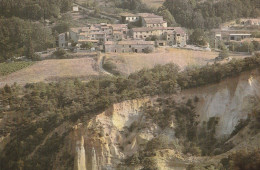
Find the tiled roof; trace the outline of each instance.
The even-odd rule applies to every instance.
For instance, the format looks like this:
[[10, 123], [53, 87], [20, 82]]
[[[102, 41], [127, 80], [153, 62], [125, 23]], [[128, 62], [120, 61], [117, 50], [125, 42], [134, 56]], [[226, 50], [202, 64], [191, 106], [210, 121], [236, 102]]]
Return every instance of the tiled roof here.
[[133, 28], [131, 29], [135, 32], [143, 32], [148, 31], [163, 30], [175, 30], [175, 27], [136, 27], [138, 28]]
[[154, 45], [154, 41], [149, 41], [135, 40], [128, 40], [124, 41], [119, 41], [118, 44], [121, 45]]
[[78, 40], [78, 42], [90, 42], [97, 43], [99, 41], [97, 40], [84, 39], [80, 39], [82, 40]]
[[184, 28], [180, 27], [173, 27], [176, 32], [177, 33], [182, 34], [186, 34], [186, 30]]
[[107, 41], [106, 40], [105, 45], [111, 45], [115, 44], [116, 46], [116, 44], [121, 45], [154, 45], [154, 41], [150, 41], [136, 40], [125, 40], [123, 41], [116, 42], [112, 41]]
[[137, 14], [127, 13], [121, 13], [120, 16], [129, 17], [138, 17], [138, 15]]
[[145, 23], [148, 24], [161, 24], [166, 22], [162, 19], [164, 18], [144, 18]]

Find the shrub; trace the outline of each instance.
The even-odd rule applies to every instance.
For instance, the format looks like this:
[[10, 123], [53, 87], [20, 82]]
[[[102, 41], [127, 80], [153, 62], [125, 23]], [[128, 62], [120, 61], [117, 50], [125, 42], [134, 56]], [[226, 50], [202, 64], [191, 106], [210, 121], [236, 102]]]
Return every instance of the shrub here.
[[61, 59], [66, 58], [65, 54], [66, 56], [66, 51], [63, 49], [60, 48], [53, 53], [55, 56], [56, 57], [59, 59]]
[[144, 48], [143, 52], [146, 53], [152, 53], [153, 52], [153, 48], [149, 47], [145, 47], [147, 48]]
[[229, 55], [227, 50], [225, 49], [220, 52], [218, 57], [221, 59], [224, 59], [228, 57]]
[[244, 119], [243, 121], [243, 119], [239, 120], [238, 124], [235, 126], [235, 128], [232, 132], [230, 136], [231, 137], [235, 136], [239, 131], [249, 124], [250, 120], [249, 117], [248, 119]]
[[168, 138], [165, 136], [160, 136], [155, 138], [154, 138], [148, 142], [146, 146], [146, 150], [150, 151], [155, 150], [164, 149], [168, 148]]

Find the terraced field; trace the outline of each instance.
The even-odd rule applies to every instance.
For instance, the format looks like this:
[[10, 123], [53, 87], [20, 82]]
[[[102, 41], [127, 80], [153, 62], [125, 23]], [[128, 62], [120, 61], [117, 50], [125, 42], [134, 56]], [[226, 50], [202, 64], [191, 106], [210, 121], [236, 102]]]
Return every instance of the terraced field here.
[[46, 60], [37, 62], [31, 66], [28, 67], [10, 74], [5, 76], [0, 76], [0, 87], [5, 86], [3, 85], [8, 84], [10, 85], [16, 82], [17, 83], [23, 85], [27, 83], [46, 82], [56, 81], [61, 79], [76, 78], [80, 78], [83, 80], [87, 80], [91, 77], [100, 75], [99, 74], [99, 73], [96, 68], [97, 68], [96, 62], [94, 59], [90, 58], [81, 58], [77, 59], [73, 59], [51, 60]]

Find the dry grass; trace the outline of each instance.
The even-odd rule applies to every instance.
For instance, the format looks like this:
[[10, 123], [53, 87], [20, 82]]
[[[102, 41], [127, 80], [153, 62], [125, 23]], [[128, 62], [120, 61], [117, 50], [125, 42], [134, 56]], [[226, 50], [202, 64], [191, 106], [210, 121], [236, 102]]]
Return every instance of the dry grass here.
[[27, 83], [46, 82], [75, 77], [83, 78], [87, 78], [90, 76], [95, 76], [99, 75], [99, 72], [94, 70], [96, 63], [96, 61], [91, 58], [81, 58], [79, 59], [72, 59], [52, 60], [48, 60], [40, 61], [31, 66], [3, 77], [0, 77], [0, 87], [6, 85], [4, 84], [8, 84], [10, 85], [16, 82], [17, 83], [23, 85]]
[[[200, 66], [205, 65], [208, 63], [210, 64], [214, 62], [214, 58], [218, 56], [218, 52], [213, 52], [195, 51], [182, 49], [166, 48], [159, 48], [153, 53], [148, 54], [140, 53], [119, 53], [121, 54], [115, 53], [107, 54], [107, 57], [117, 65], [117, 69], [122, 73], [127, 75], [131, 73], [142, 69], [143, 68], [151, 68], [158, 64], [164, 65], [165, 64], [170, 63], [174, 63], [180, 66], [181, 69], [183, 69], [187, 66]], [[245, 56], [234, 56], [230, 56], [236, 58], [241, 58]]]

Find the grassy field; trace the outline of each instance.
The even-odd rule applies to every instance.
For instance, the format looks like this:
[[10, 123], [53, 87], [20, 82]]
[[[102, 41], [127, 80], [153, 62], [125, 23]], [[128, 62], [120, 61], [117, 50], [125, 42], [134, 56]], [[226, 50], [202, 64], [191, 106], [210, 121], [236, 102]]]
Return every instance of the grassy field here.
[[73, 59], [51, 60], [46, 60], [37, 62], [31, 66], [23, 69], [19, 71], [13, 73], [6, 76], [0, 76], [0, 87], [6, 85], [4, 84], [8, 84], [10, 85], [16, 82], [16, 83], [24, 85], [24, 84], [28, 83], [45, 82], [49, 82], [58, 80], [62, 79], [73, 78], [77, 77], [82, 79], [85, 80], [89, 79], [89, 77], [94, 76], [98, 76], [99, 72], [95, 70], [96, 65], [96, 61], [94, 59], [90, 58], [81, 58], [79, 59]]
[[27, 67], [32, 65], [33, 63], [34, 65], [34, 62], [30, 62], [20, 61], [22, 62], [18, 62], [4, 63], [0, 63], [0, 76], [4, 76], [12, 73]]
[[[143, 68], [151, 68], [158, 64], [164, 65], [165, 64], [170, 63], [174, 63], [180, 66], [181, 70], [188, 66], [200, 66], [213, 63], [214, 62], [214, 58], [218, 56], [218, 53], [216, 52], [195, 51], [182, 49], [168, 48], [159, 48], [154, 52], [149, 54], [139, 53], [114, 53], [108, 54], [107, 53], [106, 58], [112, 62], [117, 66], [117, 70], [122, 73], [128, 75]], [[234, 56], [230, 55], [230, 57], [235, 58], [242, 58], [246, 56]]]

